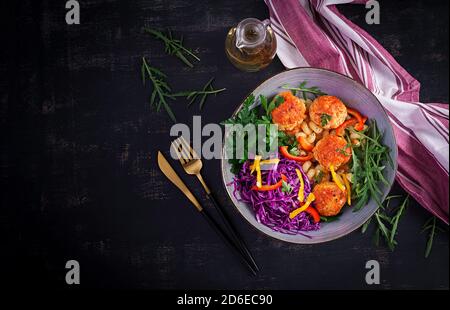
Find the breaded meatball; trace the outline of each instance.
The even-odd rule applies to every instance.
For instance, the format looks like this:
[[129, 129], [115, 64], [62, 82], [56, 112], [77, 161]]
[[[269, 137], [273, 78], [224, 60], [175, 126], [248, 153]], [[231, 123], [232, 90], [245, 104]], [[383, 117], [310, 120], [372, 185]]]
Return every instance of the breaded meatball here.
[[347, 142], [344, 138], [338, 136], [332, 135], [328, 135], [319, 140], [313, 150], [314, 157], [320, 164], [324, 169], [329, 170], [330, 165], [333, 164], [334, 168], [336, 169], [343, 164], [347, 163], [351, 157], [351, 149]]
[[271, 112], [272, 116], [273, 123], [277, 124], [280, 130], [284, 131], [290, 134], [295, 134], [299, 129], [301, 124], [305, 118], [306, 109], [304, 100], [301, 99], [295, 96], [289, 91], [280, 93], [279, 96], [283, 97], [285, 101], [276, 108]]
[[339, 98], [332, 96], [325, 95], [319, 97], [314, 100], [309, 109], [310, 119], [319, 126], [325, 129], [334, 129], [341, 125], [345, 120], [347, 116], [347, 109], [343, 102]]
[[313, 189], [313, 193], [315, 197], [315, 206], [320, 215], [325, 216], [334, 216], [340, 213], [341, 209], [345, 205], [346, 201], [346, 193], [339, 188], [334, 182], [324, 182], [316, 185]]

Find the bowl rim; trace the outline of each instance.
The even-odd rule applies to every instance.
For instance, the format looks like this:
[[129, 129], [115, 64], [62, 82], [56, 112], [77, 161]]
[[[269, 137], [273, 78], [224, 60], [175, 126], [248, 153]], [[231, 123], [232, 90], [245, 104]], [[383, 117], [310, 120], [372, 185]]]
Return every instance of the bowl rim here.
[[[396, 178], [398, 167], [398, 162], [397, 158], [398, 154], [398, 146], [396, 137], [391, 123], [389, 120], [389, 116], [386, 110], [374, 93], [365, 86], [354, 79], [341, 73], [333, 71], [328, 69], [312, 67], [297, 67], [292, 68], [286, 69], [262, 81], [245, 97], [234, 111], [231, 117], [234, 117], [241, 109], [246, 98], [262, 85], [272, 79], [278, 76], [290, 71], [305, 70], [322, 71], [340, 76], [358, 87], [364, 89], [367, 93], [374, 98], [376, 102], [383, 112], [392, 133], [394, 148], [391, 148], [391, 153], [393, 150], [396, 155], [396, 160], [393, 160], [393, 172], [394, 178], [387, 187], [384, 195], [383, 196], [383, 202], [391, 190]], [[266, 236], [276, 240], [287, 242], [291, 244], [310, 244], [308, 245], [325, 243], [339, 239], [350, 234], [361, 227], [364, 223], [349, 230], [349, 231], [338, 234], [327, 240], [323, 240], [316, 242], [297, 242], [288, 239], [276, 237], [263, 231], [257, 227], [245, 217], [240, 208], [236, 205], [227, 188], [227, 182], [224, 173], [225, 168], [224, 149], [225, 137], [224, 135], [222, 148], [221, 152], [222, 156], [221, 161], [221, 167], [222, 183], [227, 194], [232, 203], [239, 213], [252, 228]], [[379, 208], [379, 206], [369, 213], [369, 220]], [[281, 233], [281, 236], [288, 235]]]

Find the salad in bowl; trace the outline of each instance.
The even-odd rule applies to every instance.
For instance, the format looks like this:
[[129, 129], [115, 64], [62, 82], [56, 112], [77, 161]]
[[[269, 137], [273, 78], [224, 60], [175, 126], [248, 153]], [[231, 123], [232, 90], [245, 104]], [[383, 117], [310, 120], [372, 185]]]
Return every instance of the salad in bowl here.
[[[232, 117], [225, 121], [225, 125], [243, 125], [254, 124], [277, 125], [277, 135], [266, 134], [268, 146], [275, 138], [278, 145], [276, 152], [267, 158], [258, 153], [244, 152], [244, 158], [223, 160], [224, 183], [231, 198], [240, 211], [255, 227], [276, 238], [297, 243], [311, 243], [322, 242], [338, 238], [362, 225], [381, 204], [393, 181], [396, 168], [396, 145], [387, 116], [375, 97], [359, 84], [348, 78], [326, 70], [307, 68], [287, 71], [267, 81], [249, 95]], [[226, 135], [225, 140], [244, 139], [247, 146], [252, 143], [245, 134], [238, 136]], [[361, 103], [358, 98], [363, 95], [371, 99]]]

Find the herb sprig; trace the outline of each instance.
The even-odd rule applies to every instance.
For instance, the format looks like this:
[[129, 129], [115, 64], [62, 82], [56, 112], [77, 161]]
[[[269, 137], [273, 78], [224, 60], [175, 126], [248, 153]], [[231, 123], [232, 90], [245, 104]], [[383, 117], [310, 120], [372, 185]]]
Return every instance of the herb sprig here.
[[332, 118], [331, 115], [324, 113], [320, 115], [321, 122], [321, 126], [323, 127], [327, 125], [331, 119]]
[[226, 88], [222, 88], [217, 90], [213, 88], [212, 84], [215, 78], [211, 78], [205, 85], [202, 90], [198, 91], [186, 91], [173, 94], [171, 95], [174, 97], [185, 97], [189, 100], [188, 106], [190, 106], [195, 102], [198, 97], [200, 97], [199, 105], [199, 109], [202, 110], [208, 96], [213, 94], [215, 95], [226, 90]]
[[375, 121], [372, 121], [366, 134], [357, 132], [362, 138], [362, 146], [358, 148], [352, 148], [352, 161], [351, 166], [353, 189], [352, 191], [355, 198], [356, 203], [354, 207], [354, 212], [358, 211], [366, 205], [372, 197], [381, 208], [382, 205], [381, 199], [382, 193], [380, 184], [390, 185], [383, 175], [385, 167], [384, 163], [387, 161], [393, 166], [389, 148], [382, 144], [382, 140], [383, 136], [379, 130]]
[[435, 237], [438, 232], [445, 232], [442, 228], [437, 225], [437, 218], [434, 216], [427, 220], [426, 222], [423, 226], [421, 233], [423, 233], [427, 231], [429, 231], [428, 238], [425, 251], [425, 258], [428, 258], [431, 253]]
[[[244, 126], [248, 124], [256, 124], [258, 120], [258, 113], [257, 109], [252, 109], [255, 102], [255, 96], [251, 93], [244, 101], [241, 110], [234, 116], [226, 120], [221, 123], [223, 125], [235, 125], [240, 124]], [[248, 148], [244, 148], [243, 152], [244, 157], [243, 159], [231, 158], [228, 160], [231, 165], [231, 173], [236, 174], [239, 172], [242, 165], [248, 158]], [[233, 152], [237, 152], [236, 147], [234, 140], [242, 139], [244, 142], [244, 146], [248, 144], [248, 136], [245, 131], [236, 131], [234, 135], [226, 140], [226, 143], [233, 145]]]
[[316, 96], [319, 96], [326, 95], [326, 93], [322, 92], [319, 88], [315, 86], [311, 87], [307, 87], [307, 82], [305, 81], [298, 86], [300, 87], [292, 87], [287, 84], [284, 85], [280, 88], [293, 91], [294, 95], [297, 95], [297, 92], [301, 92], [304, 100], [308, 99], [307, 93], [312, 94]]
[[283, 180], [282, 183], [282, 192], [284, 193], [291, 194], [293, 190], [292, 186], [290, 184]]
[[[256, 98], [252, 93], [244, 102], [239, 112], [234, 116], [222, 122], [223, 125], [229, 124], [232, 125], [240, 124], [244, 127], [249, 124], [257, 125], [262, 124], [270, 125], [272, 122], [272, 118], [271, 114], [273, 110], [283, 103], [285, 99], [282, 96], [276, 95], [270, 102], [266, 96], [261, 95], [259, 96], [260, 108], [256, 108]], [[231, 171], [234, 175], [238, 173], [242, 165], [248, 158], [248, 149], [258, 141], [248, 141], [248, 137], [244, 132], [244, 136], [238, 136], [236, 132], [234, 136], [227, 139], [226, 143], [232, 143], [236, 139], [243, 139], [245, 148], [243, 149], [244, 159], [230, 159], [229, 162], [231, 165]], [[266, 143], [269, 147], [274, 139], [278, 139], [278, 145], [283, 146], [288, 146], [289, 152], [294, 153], [299, 151], [296, 148], [298, 143], [294, 136], [291, 136], [282, 131], [278, 131], [277, 137], [271, 136], [269, 130], [268, 131], [266, 137]], [[305, 92], [313, 93], [319, 95], [324, 94], [319, 88], [315, 87], [306, 88], [307, 82], [302, 82], [299, 87], [293, 90], [294, 95], [296, 94], [298, 89]], [[286, 85], [285, 85], [281, 88], [288, 89], [290, 88]], [[236, 152], [235, 148], [232, 152]]]
[[152, 35], [156, 38], [164, 42], [165, 46], [165, 50], [168, 54], [173, 55], [180, 59], [184, 63], [188, 66], [192, 68], [193, 64], [188, 59], [188, 57], [192, 58], [197, 61], [201, 60], [195, 55], [193, 51], [183, 46], [183, 38], [177, 39], [173, 38], [172, 33], [169, 29], [166, 34], [158, 30], [153, 29], [149, 28], [143, 28], [143, 31]]
[[391, 200], [397, 199], [403, 197], [399, 195], [389, 196], [386, 198], [384, 203], [376, 212], [362, 227], [362, 233], [365, 233], [373, 220], [376, 226], [374, 237], [374, 242], [376, 246], [380, 246], [380, 237], [383, 237], [389, 249], [393, 252], [398, 243], [395, 239], [397, 234], [399, 222], [405, 211], [409, 203], [409, 196], [405, 197], [399, 207], [391, 210], [390, 205]]
[[145, 86], [147, 79], [151, 81], [153, 86], [153, 90], [150, 99], [150, 105], [156, 108], [156, 111], [159, 112], [162, 106], [164, 108], [173, 122], [176, 123], [177, 121], [175, 116], [167, 101], [169, 99], [175, 99], [170, 93], [171, 89], [165, 80], [167, 76], [159, 70], [149, 65], [144, 56], [142, 59], [142, 68], [141, 66], [142, 80]]

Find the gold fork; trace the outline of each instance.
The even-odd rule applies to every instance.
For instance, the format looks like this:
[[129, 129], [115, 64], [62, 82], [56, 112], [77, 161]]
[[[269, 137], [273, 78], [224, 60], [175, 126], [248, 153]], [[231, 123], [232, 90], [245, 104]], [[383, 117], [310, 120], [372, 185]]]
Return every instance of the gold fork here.
[[206, 184], [200, 172], [203, 166], [202, 162], [193, 148], [191, 148], [182, 135], [181, 137], [173, 141], [172, 145], [186, 173], [192, 175], [194, 175], [198, 178], [208, 196], [212, 193], [209, 188]]
[[203, 166], [201, 159], [190, 145], [182, 136], [181, 136], [172, 142], [172, 147], [176, 154], [182, 166], [187, 174], [194, 175], [198, 178], [209, 198], [218, 212], [224, 225], [225, 225], [242, 254], [248, 258], [255, 269], [259, 271], [259, 268], [249, 250], [225, 211], [217, 201], [201, 175], [201, 170]]

